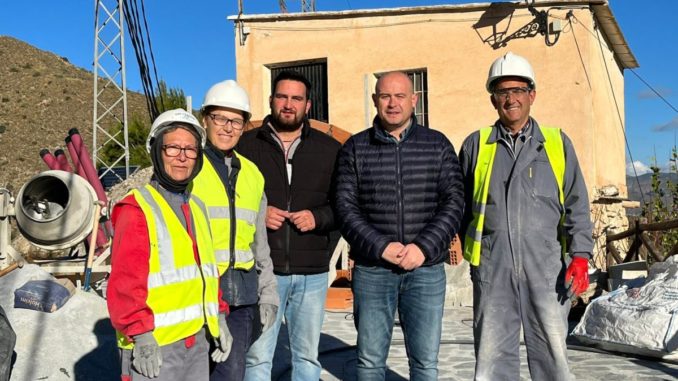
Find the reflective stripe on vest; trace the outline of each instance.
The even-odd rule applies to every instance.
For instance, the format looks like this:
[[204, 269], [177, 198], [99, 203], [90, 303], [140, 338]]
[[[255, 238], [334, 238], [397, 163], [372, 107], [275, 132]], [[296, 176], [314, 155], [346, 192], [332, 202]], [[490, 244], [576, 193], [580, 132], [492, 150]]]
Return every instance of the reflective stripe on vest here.
[[[151, 185], [131, 191], [142, 210], [146, 219], [150, 245], [147, 304], [153, 313], [154, 335], [159, 345], [167, 345], [195, 334], [207, 323], [208, 331], [215, 337], [219, 335], [218, 320], [219, 307], [218, 300], [218, 270], [212, 246], [212, 241], [205, 205], [196, 197], [192, 195], [189, 202], [201, 266], [197, 266], [193, 251], [193, 241], [175, 213], [162, 196]], [[122, 348], [132, 348], [134, 344], [118, 333], [118, 345]]]
[[[176, 325], [186, 321], [201, 319], [203, 312], [202, 304], [194, 304], [196, 305], [189, 306], [182, 309], [175, 310], [164, 313], [159, 313], [154, 315], [155, 327], [166, 327]], [[209, 312], [218, 315], [218, 303], [209, 303], [205, 305]]]
[[[481, 248], [486, 207], [489, 190], [490, 181], [496, 153], [497, 143], [487, 143], [493, 128], [492, 126], [480, 129], [478, 155], [474, 172], [473, 203], [471, 207], [473, 218], [466, 231], [463, 250], [463, 256], [471, 265], [476, 266], [480, 265]], [[564, 196], [563, 191], [565, 172], [565, 156], [563, 142], [560, 129], [540, 126], [541, 131], [545, 139], [544, 146], [550, 165], [554, 173], [559, 191], [559, 200], [561, 207], [561, 214], [560, 225], [562, 226], [564, 219], [564, 213], [562, 209], [564, 204]], [[561, 234], [561, 244], [563, 255], [566, 251], [564, 234]]]
[[234, 250], [231, 257], [231, 215], [228, 196], [226, 192], [226, 187], [208, 158], [205, 156], [202, 170], [192, 183], [192, 193], [201, 198], [207, 206], [211, 229], [214, 236], [214, 248], [220, 275], [228, 269], [232, 257], [234, 269], [250, 270], [255, 264], [254, 255], [251, 248], [256, 230], [256, 220], [264, 190], [264, 179], [256, 165], [239, 154], [241, 169], [238, 175], [235, 192], [235, 210], [236, 226]]

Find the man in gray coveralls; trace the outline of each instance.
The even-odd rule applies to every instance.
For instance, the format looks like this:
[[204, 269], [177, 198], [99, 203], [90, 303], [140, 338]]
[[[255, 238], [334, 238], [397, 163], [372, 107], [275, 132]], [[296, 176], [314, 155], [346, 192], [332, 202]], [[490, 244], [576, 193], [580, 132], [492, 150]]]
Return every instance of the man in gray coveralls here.
[[459, 155], [466, 188], [466, 206], [463, 230], [464, 257], [471, 263], [474, 292], [474, 336], [476, 360], [475, 380], [520, 380], [519, 337], [522, 323], [531, 377], [535, 380], [573, 380], [567, 361], [566, 339], [568, 326], [567, 318], [571, 305], [569, 297], [588, 289], [588, 265], [593, 245], [587, 189], [571, 141], [560, 129], [543, 126], [530, 116], [530, 108], [536, 97], [536, 84], [533, 70], [527, 60], [509, 52], [496, 60], [491, 66], [486, 86], [499, 117], [494, 125], [477, 130], [465, 140]]

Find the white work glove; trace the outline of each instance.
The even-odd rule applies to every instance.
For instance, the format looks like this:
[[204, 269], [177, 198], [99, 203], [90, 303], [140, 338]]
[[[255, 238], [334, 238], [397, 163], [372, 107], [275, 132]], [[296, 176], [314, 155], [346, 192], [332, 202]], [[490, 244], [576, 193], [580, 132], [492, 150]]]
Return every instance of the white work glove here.
[[230, 353], [233, 341], [233, 339], [226, 322], [226, 318], [225, 314], [219, 314], [219, 337], [214, 339], [216, 349], [212, 352], [211, 357], [214, 362], [218, 363], [226, 361]]
[[263, 303], [259, 305], [260, 318], [262, 326], [262, 333], [271, 328], [275, 321], [278, 310], [278, 307], [275, 305], [267, 303]]
[[154, 378], [160, 376], [160, 368], [162, 364], [162, 354], [152, 331], [147, 332], [133, 337], [134, 343], [132, 354], [132, 364], [137, 372], [148, 378]]

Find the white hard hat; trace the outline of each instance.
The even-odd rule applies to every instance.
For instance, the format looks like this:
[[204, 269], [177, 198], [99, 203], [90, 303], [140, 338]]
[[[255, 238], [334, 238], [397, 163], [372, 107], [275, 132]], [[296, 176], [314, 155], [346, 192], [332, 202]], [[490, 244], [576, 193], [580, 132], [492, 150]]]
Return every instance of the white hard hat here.
[[233, 80], [226, 80], [215, 84], [208, 90], [204, 98], [201, 109], [204, 113], [205, 108], [211, 106], [225, 107], [241, 111], [245, 114], [245, 118], [249, 120], [251, 116], [249, 98], [245, 90], [237, 84], [237, 82]]
[[162, 131], [176, 124], [181, 124], [191, 126], [197, 133], [200, 137], [202, 147], [204, 148], [206, 141], [206, 135], [205, 130], [194, 116], [190, 113], [183, 109], [172, 109], [164, 112], [157, 117], [153, 123], [146, 142], [146, 147], [148, 152], [151, 153], [151, 141]]
[[489, 70], [488, 78], [486, 84], [486, 88], [488, 92], [492, 93], [491, 85], [496, 80], [503, 77], [514, 76], [523, 78], [528, 81], [532, 89], [536, 89], [536, 83], [533, 70], [529, 62], [524, 58], [511, 52], [509, 52], [504, 55], [496, 59], [492, 64]]

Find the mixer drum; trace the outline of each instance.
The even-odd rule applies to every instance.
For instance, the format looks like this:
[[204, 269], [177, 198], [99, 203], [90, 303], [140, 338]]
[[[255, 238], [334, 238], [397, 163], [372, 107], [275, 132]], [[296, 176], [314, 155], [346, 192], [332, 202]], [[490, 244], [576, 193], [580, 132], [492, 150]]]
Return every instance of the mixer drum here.
[[22, 187], [17, 195], [15, 203], [15, 216], [19, 230], [29, 242], [41, 248], [48, 250], [55, 250], [73, 247], [85, 239], [92, 229], [95, 208], [96, 194], [92, 186], [83, 178], [75, 174], [59, 170], [49, 170], [41, 173], [33, 177]]

